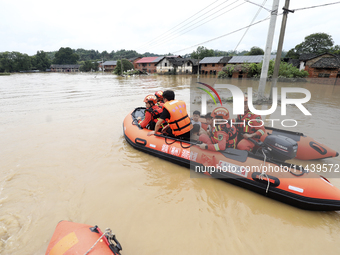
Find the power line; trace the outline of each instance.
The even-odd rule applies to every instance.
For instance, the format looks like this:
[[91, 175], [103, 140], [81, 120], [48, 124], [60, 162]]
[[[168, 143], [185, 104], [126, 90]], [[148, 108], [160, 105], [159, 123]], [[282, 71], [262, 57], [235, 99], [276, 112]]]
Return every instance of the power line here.
[[[217, 0], [216, 1], [211, 4], [210, 4], [193, 15], [188, 18], [182, 22], [173, 27], [166, 32], [155, 38], [142, 45], [140, 48], [144, 47], [146, 45], [155, 40], [157, 40], [157, 38], [161, 37], [177, 27], [184, 23], [201, 12], [205, 10], [209, 7], [213, 5], [217, 2], [219, 1]], [[226, 2], [229, 0], [224, 1]], [[224, 3], [223, 1], [222, 5]], [[203, 14], [204, 15], [207, 13]]]
[[262, 8], [270, 12], [272, 11], [264, 7], [264, 4], [260, 5], [256, 3], [252, 2], [248, 0], [243, 0], [245, 1], [260, 7], [261, 8]]
[[336, 2], [325, 4], [314, 6], [307, 7], [303, 8], [294, 9], [293, 11], [297, 11], [302, 10], [314, 8], [327, 6], [330, 5], [339, 4], [340, 2], [339, 0], [338, 2]]
[[[228, 7], [238, 1], [240, 0], [236, 0], [236, 1], [228, 5], [213, 13], [208, 16], [203, 18], [191, 25], [178, 31], [177, 30], [173, 32], [169, 35], [164, 38], [159, 42], [154, 41], [153, 43], [149, 44], [149, 46], [156, 45], [154, 44], [158, 45], [165, 42], [166, 41], [170, 38], [176, 36], [174, 35], [170, 35], [173, 34], [176, 32], [178, 33], [189, 28], [202, 21], [210, 17]], [[183, 25], [181, 28], [186, 26], [193, 22], [194, 21], [202, 17], [206, 14], [217, 8], [222, 6], [225, 2], [229, 1], [230, 0], [225, 0], [221, 5], [217, 6], [203, 14], [197, 18], [191, 21], [187, 24]], [[205, 24], [204, 22], [202, 25]], [[190, 31], [193, 29], [189, 30]], [[220, 14], [219, 16], [221, 16]], [[171, 38], [170, 40], [172, 40]]]
[[[250, 24], [250, 25], [253, 24], [253, 23], [260, 12], [261, 10], [261, 8], [263, 8], [271, 12], [271, 11], [263, 7], [265, 4], [267, 0], [264, 0], [262, 4], [258, 10], [256, 14]], [[238, 43], [234, 50], [235, 52], [241, 42], [248, 31], [250, 27], [248, 27]], [[250, 3], [252, 2], [248, 1], [246, 2], [250, 2]]]
[[172, 52], [175, 53], [179, 52], [190, 49], [194, 47], [201, 46], [199, 45], [205, 44], [207, 43], [221, 38], [235, 33], [242, 30], [247, 28], [258, 24], [271, 18], [269, 17], [266, 18], [261, 20], [257, 22], [242, 28], [238, 29], [226, 34], [220, 36], [209, 40], [192, 46], [178, 51]]
[[[168, 38], [167, 41], [164, 42], [164, 40], [160, 42], [155, 45], [153, 46], [155, 46], [166, 43], [183, 35], [184, 34], [189, 32], [215, 19], [232, 10], [246, 3], [247, 2], [244, 2], [236, 6], [231, 9], [228, 10], [217, 16], [191, 29], [179, 35], [172, 38]], [[201, 20], [186, 28], [187, 29], [192, 26], [209, 17], [213, 15], [211, 15]], [[226, 7], [228, 7], [233, 4], [240, 0], [237, 0], [231, 4]]]

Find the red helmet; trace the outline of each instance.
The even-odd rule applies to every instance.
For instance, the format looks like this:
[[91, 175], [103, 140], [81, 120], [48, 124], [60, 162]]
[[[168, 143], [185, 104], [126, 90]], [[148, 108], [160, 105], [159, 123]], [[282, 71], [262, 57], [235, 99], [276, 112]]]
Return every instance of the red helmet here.
[[155, 104], [157, 103], [157, 100], [155, 96], [156, 95], [150, 95], [152, 94], [148, 95], [147, 95], [144, 100], [145, 103], [153, 102], [151, 103]]
[[155, 92], [155, 95], [158, 100], [163, 100], [163, 91], [159, 90], [160, 91]]
[[222, 117], [224, 119], [228, 120], [229, 118], [229, 111], [224, 107], [218, 107], [214, 109], [211, 114], [212, 117], [215, 118], [218, 116]]

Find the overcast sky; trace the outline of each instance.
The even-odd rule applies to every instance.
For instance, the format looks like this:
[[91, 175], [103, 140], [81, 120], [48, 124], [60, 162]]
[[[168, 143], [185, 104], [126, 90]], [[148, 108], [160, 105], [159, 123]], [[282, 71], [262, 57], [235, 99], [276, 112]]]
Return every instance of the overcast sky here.
[[[210, 49], [216, 49], [225, 51], [237, 49], [238, 51], [247, 50], [254, 46], [265, 49], [269, 23], [269, 19], [249, 28], [241, 42], [245, 29], [212, 41], [212, 39], [228, 34], [251, 24], [260, 7], [244, 0], [206, 0], [177, 0], [167, 1], [145, 0], [106, 0], [96, 1], [60, 0], [56, 1], [36, 0], [18, 0], [14, 1], [0, 0], [0, 52], [9, 51], [16, 51], [33, 55], [39, 50], [48, 51], [57, 51], [62, 47], [79, 48], [102, 51], [135, 50], [140, 53], [149, 52], [159, 54], [175, 53], [181, 55], [192, 52], [200, 45]], [[336, 45], [340, 45], [340, 4], [297, 11], [288, 15], [285, 39], [283, 49], [288, 50], [300, 43], [310, 34], [323, 32], [331, 35]], [[289, 9], [295, 9], [337, 2], [337, 0], [291, 0]], [[264, 4], [254, 22], [258, 22], [270, 16], [273, 0], [250, 0], [259, 5]], [[278, 15], [276, 27], [272, 51], [276, 51], [281, 24], [282, 15]], [[281, 13], [285, 0], [280, 0], [279, 13]]]

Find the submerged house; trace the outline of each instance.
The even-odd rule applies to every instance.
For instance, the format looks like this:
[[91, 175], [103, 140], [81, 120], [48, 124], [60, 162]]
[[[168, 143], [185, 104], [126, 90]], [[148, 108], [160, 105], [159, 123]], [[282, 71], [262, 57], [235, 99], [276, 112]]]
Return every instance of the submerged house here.
[[137, 69], [143, 72], [154, 73], [158, 72], [157, 71], [157, 64], [165, 57], [163, 56], [159, 57], [144, 57], [135, 62], [136, 66], [136, 70]]
[[141, 57], [133, 57], [135, 58], [131, 58], [127, 60], [130, 61], [133, 65], [135, 70], [136, 68], [137, 70], [137, 63], [136, 62], [141, 59], [143, 58]]
[[312, 78], [313, 83], [329, 84], [336, 85], [340, 85], [340, 55], [338, 55], [327, 53], [322, 54], [301, 54], [299, 59], [300, 63], [300, 70], [306, 70], [309, 74], [308, 78]]
[[79, 72], [79, 67], [81, 66], [77, 64], [67, 65], [52, 64], [50, 67], [52, 73], [53, 72]]
[[117, 65], [117, 61], [106, 61], [99, 66], [102, 68], [104, 68], [104, 72], [112, 72], [116, 66]]
[[[234, 56], [229, 60], [228, 64], [230, 64], [234, 65], [234, 69], [233, 73], [232, 78], [247, 78], [248, 74], [246, 70], [244, 69], [242, 65], [248, 63], [260, 63], [263, 61], [264, 55], [252, 55], [248, 56]], [[271, 55], [270, 58], [270, 60], [275, 60], [276, 56], [277, 55]]]
[[184, 59], [180, 56], [165, 56], [156, 66], [156, 70], [158, 74], [192, 74], [197, 73], [197, 67], [198, 63], [191, 59]]
[[215, 75], [219, 73], [218, 72], [222, 71], [223, 67], [226, 66], [232, 57], [205, 57], [199, 62], [200, 68], [200, 73], [203, 74], [211, 74]]

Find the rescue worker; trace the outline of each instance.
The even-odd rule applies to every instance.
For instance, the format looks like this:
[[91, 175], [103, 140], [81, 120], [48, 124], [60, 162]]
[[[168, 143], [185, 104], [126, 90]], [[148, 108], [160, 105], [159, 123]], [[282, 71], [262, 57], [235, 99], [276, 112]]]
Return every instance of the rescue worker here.
[[155, 134], [160, 128], [163, 121], [167, 120], [169, 127], [167, 132], [172, 136], [181, 139], [190, 140], [190, 134], [191, 124], [190, 119], [187, 113], [185, 101], [175, 100], [175, 96], [174, 91], [168, 90], [163, 92], [163, 99], [164, 101], [163, 110], [157, 123], [156, 122], [155, 130], [148, 133], [148, 136]]
[[200, 135], [199, 140], [203, 142], [200, 146], [201, 149], [207, 149], [213, 151], [217, 151], [224, 150], [227, 148], [235, 148], [237, 140], [237, 131], [236, 127], [232, 126], [228, 123], [229, 115], [229, 111], [224, 107], [216, 107], [211, 114], [214, 119], [215, 125], [212, 130], [210, 137], [206, 135]]
[[248, 107], [248, 99], [247, 95], [245, 95], [244, 104], [244, 110], [245, 110], [243, 115], [238, 115], [236, 119], [233, 123], [235, 123], [238, 131], [239, 137], [238, 137], [240, 141], [237, 145], [237, 149], [243, 150], [252, 151], [255, 146], [256, 145], [247, 138], [251, 138], [255, 140], [255, 141], [259, 141], [262, 136], [265, 135], [265, 129], [260, 115], [257, 115], [251, 112]]
[[[153, 130], [154, 129], [159, 117], [162, 112], [162, 107], [161, 107], [155, 103], [157, 103], [156, 98], [154, 95], [147, 95], [144, 100], [146, 108], [144, 119], [142, 121], [141, 117], [138, 118], [138, 122], [141, 127], [144, 128], [148, 127], [148, 128]], [[165, 121], [164, 123], [160, 123], [164, 125], [165, 125]]]
[[156, 92], [155, 91], [155, 95], [157, 99], [157, 104], [161, 106], [164, 104], [163, 96], [163, 92], [164, 91], [160, 90]]

